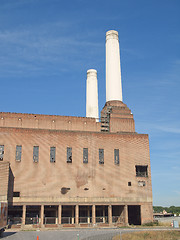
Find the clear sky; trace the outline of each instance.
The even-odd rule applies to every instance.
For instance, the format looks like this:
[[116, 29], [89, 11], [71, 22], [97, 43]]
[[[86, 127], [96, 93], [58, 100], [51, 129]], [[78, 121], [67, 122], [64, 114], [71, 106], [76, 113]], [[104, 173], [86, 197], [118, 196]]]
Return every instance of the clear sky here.
[[180, 87], [180, 0], [65, 0], [0, 0], [0, 90], [1, 94], [0, 111], [5, 112], [12, 112], [76, 116], [85, 116], [85, 96], [86, 74], [88, 69], [93, 68], [98, 71], [99, 107], [100, 111], [105, 103], [105, 33], [109, 30], [115, 30], [119, 31], [123, 92], [123, 100], [131, 110], [134, 115], [137, 133], [148, 133], [150, 140], [150, 150], [152, 173], [152, 180], [154, 205], [168, 206], [173, 205], [180, 206], [180, 103], [179, 99]]

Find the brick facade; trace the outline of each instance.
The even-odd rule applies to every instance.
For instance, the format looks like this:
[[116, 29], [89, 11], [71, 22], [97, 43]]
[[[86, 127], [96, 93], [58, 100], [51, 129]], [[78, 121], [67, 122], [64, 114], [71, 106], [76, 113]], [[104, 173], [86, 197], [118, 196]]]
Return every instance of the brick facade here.
[[[123, 103], [119, 101], [113, 101], [107, 102], [101, 113], [104, 120], [98, 123], [92, 118], [39, 115], [29, 114], [5, 113], [0, 113], [0, 145], [4, 145], [4, 152], [3, 163], [10, 163], [11, 169], [14, 177], [13, 184], [13, 192], [21, 194], [14, 197], [10, 205], [15, 206], [22, 206], [22, 226], [26, 223], [25, 219], [28, 215], [26, 206], [30, 206], [35, 205], [40, 207], [38, 224], [44, 225], [43, 218], [43, 214], [50, 215], [50, 211], [47, 206], [54, 206], [54, 217], [59, 217], [55, 224], [62, 224], [60, 214], [65, 217], [71, 211], [71, 224], [78, 223], [83, 220], [84, 214], [88, 223], [98, 224], [97, 214], [104, 215], [102, 223], [115, 224], [122, 222], [124, 225], [128, 223], [128, 218], [136, 222], [136, 218], [129, 211], [140, 211], [139, 215], [141, 224], [152, 221], [152, 199], [151, 172], [149, 150], [149, 140], [147, 134], [139, 134], [135, 132], [134, 120], [130, 109]], [[39, 149], [38, 162], [33, 162], [33, 147], [38, 145]], [[50, 162], [50, 148], [55, 146], [55, 162]], [[99, 149], [104, 149], [104, 164], [99, 164]], [[72, 162], [67, 162], [67, 147], [72, 148]], [[83, 148], [88, 149], [88, 163], [83, 163]], [[145, 175], [140, 176], [136, 166], [141, 166], [147, 171]], [[16, 159], [17, 152], [16, 146], [21, 146], [21, 160]], [[120, 157], [116, 159], [119, 163], [115, 162], [115, 149]], [[64, 207], [69, 205], [69, 210]], [[99, 211], [97, 206], [101, 206]]]

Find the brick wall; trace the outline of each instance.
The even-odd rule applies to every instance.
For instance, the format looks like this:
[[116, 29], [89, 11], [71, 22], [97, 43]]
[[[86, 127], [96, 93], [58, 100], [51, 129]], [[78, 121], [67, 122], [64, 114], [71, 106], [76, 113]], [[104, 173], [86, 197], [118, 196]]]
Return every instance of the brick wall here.
[[0, 201], [4, 201], [6, 202], [8, 198], [8, 190], [9, 174], [9, 162], [0, 162]]
[[4, 127], [25, 128], [46, 129], [66, 130], [83, 131], [100, 131], [100, 123], [98, 122], [93, 118], [76, 117], [68, 116], [45, 115], [37, 114], [31, 114], [13, 113], [9, 113], [1, 112], [0, 115], [0, 127]]
[[[10, 161], [13, 174], [15, 178], [14, 185], [14, 191], [19, 191], [21, 198], [14, 199], [14, 201], [30, 201], [30, 199], [34, 201], [39, 198], [50, 201], [77, 201], [82, 201], [91, 201], [92, 197], [98, 201], [98, 198], [106, 198], [112, 201], [131, 202], [152, 202], [151, 175], [150, 169], [149, 146], [148, 135], [132, 133], [127, 134], [119, 133], [83, 132], [70, 131], [44, 130], [13, 128], [0, 128], [1, 136], [0, 144], [3, 144], [5, 152], [4, 157], [5, 162]], [[148, 178], [136, 177], [135, 165], [148, 165]], [[21, 162], [15, 161], [16, 145], [22, 145], [22, 155]], [[39, 146], [39, 162], [34, 164], [33, 160], [33, 146]], [[56, 163], [50, 163], [50, 147], [56, 147]], [[114, 149], [119, 149], [120, 161], [119, 165], [114, 165]], [[67, 147], [72, 147], [72, 163], [67, 163]], [[88, 148], [88, 164], [83, 163], [83, 148]], [[104, 164], [99, 164], [99, 148], [104, 149]], [[60, 192], [62, 187], [71, 188], [65, 195]], [[143, 187], [138, 187], [138, 181], [143, 181], [147, 184]], [[131, 182], [131, 186], [128, 186], [128, 182]]]

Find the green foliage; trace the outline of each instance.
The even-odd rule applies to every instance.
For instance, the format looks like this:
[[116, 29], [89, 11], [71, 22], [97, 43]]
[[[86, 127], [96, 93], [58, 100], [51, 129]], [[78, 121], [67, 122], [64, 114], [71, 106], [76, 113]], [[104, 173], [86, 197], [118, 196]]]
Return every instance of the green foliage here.
[[167, 213], [180, 214], [180, 207], [178, 206], [179, 207], [173, 206], [167, 207], [157, 206], [153, 206], [153, 209], [155, 213], [162, 213], [164, 209]]

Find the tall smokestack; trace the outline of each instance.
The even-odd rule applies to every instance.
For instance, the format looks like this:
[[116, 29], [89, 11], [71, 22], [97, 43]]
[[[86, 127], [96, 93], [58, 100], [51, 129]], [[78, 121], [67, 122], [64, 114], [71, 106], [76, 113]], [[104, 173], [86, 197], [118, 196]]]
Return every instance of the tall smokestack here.
[[86, 93], [86, 117], [96, 118], [96, 120], [97, 122], [99, 118], [98, 101], [98, 93], [97, 76], [97, 71], [93, 69], [91, 69], [87, 71], [87, 76]]
[[113, 30], [109, 30], [111, 31], [106, 32], [106, 101], [117, 100], [122, 101], [122, 90], [121, 77], [120, 58], [120, 52], [119, 45], [118, 32]]

